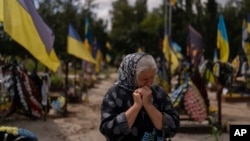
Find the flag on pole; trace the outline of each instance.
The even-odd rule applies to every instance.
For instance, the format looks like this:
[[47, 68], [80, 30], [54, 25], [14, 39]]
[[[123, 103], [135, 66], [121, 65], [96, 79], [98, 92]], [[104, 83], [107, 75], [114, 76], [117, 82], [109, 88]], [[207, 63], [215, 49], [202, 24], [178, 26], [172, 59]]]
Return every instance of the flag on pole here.
[[194, 66], [198, 66], [200, 63], [201, 59], [203, 55], [204, 42], [203, 41], [201, 34], [194, 29], [190, 24], [189, 26], [189, 30], [188, 43], [187, 48], [189, 49], [188, 54], [189, 55], [191, 60], [190, 59], [190, 63], [194, 65]]
[[181, 52], [182, 48], [175, 42], [172, 42], [172, 45], [171, 45], [176, 56], [178, 60], [183, 60], [184, 58]]
[[101, 68], [102, 64], [101, 66], [102, 62], [103, 59], [101, 58], [103, 58], [101, 50], [98, 48], [96, 55], [96, 60], [95, 71], [96, 73], [100, 73], [101, 69]]
[[[21, 45], [27, 50], [37, 59], [47, 67], [55, 72], [59, 68], [60, 64], [59, 60], [55, 55], [53, 49], [54, 40], [54, 36], [53, 32], [44, 22], [36, 10], [34, 5], [33, 5], [32, 1], [28, 0], [4, 0], [3, 5], [3, 15], [4, 27], [4, 31], [10, 35], [12, 39], [13, 39]], [[52, 56], [56, 57], [57, 58], [52, 59], [50, 58], [51, 54], [53, 54]]]
[[169, 41], [169, 38], [167, 34], [165, 33], [164, 39], [163, 42], [163, 50], [162, 50], [164, 54], [166, 60], [171, 62], [168, 63], [170, 64], [171, 74], [175, 74], [174, 73], [179, 65], [178, 59], [176, 55], [173, 51], [170, 45], [171, 45]]
[[73, 55], [78, 58], [82, 59], [91, 63], [96, 63], [95, 59], [92, 56], [89, 52], [85, 47], [82, 41], [82, 40], [77, 32], [71, 24], [69, 24], [68, 28], [67, 45], [67, 51], [68, 53]]
[[229, 54], [229, 45], [227, 33], [223, 17], [222, 13], [221, 15], [220, 13], [219, 18], [217, 33], [217, 47], [219, 50], [219, 59], [220, 61], [225, 63], [228, 62]]
[[94, 59], [95, 57], [95, 55], [93, 53], [92, 42], [93, 44], [92, 34], [90, 28], [90, 23], [88, 17], [85, 17], [85, 36], [84, 43], [85, 47], [86, 47], [93, 57]]

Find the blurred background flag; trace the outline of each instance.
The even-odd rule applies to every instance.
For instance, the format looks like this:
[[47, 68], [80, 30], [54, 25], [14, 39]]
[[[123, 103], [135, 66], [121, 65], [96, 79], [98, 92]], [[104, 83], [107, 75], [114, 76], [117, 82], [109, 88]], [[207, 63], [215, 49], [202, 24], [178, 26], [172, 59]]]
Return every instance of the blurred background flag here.
[[107, 53], [105, 57], [107, 62], [110, 63], [112, 58], [110, 54]]
[[88, 50], [95, 59], [94, 53], [93, 55], [92, 42], [93, 44], [92, 34], [90, 28], [90, 23], [88, 18], [86, 15], [85, 20], [85, 34], [84, 45]]
[[95, 60], [87, 49], [88, 48], [85, 48], [83, 43], [82, 40], [77, 32], [71, 24], [69, 24], [68, 28], [67, 45], [67, 49], [68, 53], [74, 55], [76, 57], [92, 63], [96, 63], [96, 61]]
[[171, 0], [171, 6], [174, 6], [176, 4], [176, 0]]
[[170, 68], [171, 74], [174, 74], [175, 71], [179, 65], [179, 63], [176, 55], [172, 49], [170, 45], [171, 45], [170, 41], [169, 40], [168, 34], [165, 33], [163, 43], [163, 50], [162, 50], [166, 60], [167, 60], [170, 65]]
[[[54, 40], [54, 36], [53, 32], [44, 22], [36, 10], [36, 9], [31, 0], [4, 0], [3, 3], [3, 15], [4, 27], [4, 31], [10, 35], [12, 39], [13, 39], [21, 45], [30, 52], [33, 56], [50, 69], [56, 72], [60, 65], [59, 59], [55, 56], [55, 52], [51, 52], [53, 49]], [[55, 58], [51, 60], [51, 53], [52, 53]]]
[[191, 25], [189, 25], [189, 29], [188, 42], [187, 49], [188, 47], [188, 55], [190, 56], [190, 60], [191, 64], [195, 65], [193, 66], [198, 66], [203, 55], [204, 42], [203, 41], [201, 34], [194, 29]]
[[224, 21], [223, 15], [221, 13], [219, 16], [219, 20], [217, 30], [217, 47], [219, 50], [219, 60], [226, 63], [227, 61], [228, 63], [229, 53], [229, 45], [227, 33]]
[[232, 61], [231, 63], [235, 70], [234, 72], [234, 76], [238, 76], [237, 75], [240, 69], [240, 57], [238, 54]]
[[176, 42], [172, 42], [172, 46], [174, 53], [175, 51], [176, 56], [179, 60], [183, 60], [183, 56], [181, 52], [182, 50], [182, 49]]
[[107, 41], [106, 44], [106, 48], [110, 51], [111, 50], [111, 46], [110, 42]]
[[101, 71], [102, 59], [103, 58], [102, 53], [99, 47], [98, 48], [96, 52], [96, 61], [95, 68], [95, 72], [98, 73]]

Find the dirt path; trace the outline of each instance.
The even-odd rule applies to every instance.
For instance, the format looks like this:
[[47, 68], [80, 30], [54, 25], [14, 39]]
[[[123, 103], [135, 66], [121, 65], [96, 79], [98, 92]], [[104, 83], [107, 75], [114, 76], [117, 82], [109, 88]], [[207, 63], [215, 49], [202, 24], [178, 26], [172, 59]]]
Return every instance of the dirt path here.
[[[49, 116], [47, 121], [39, 120], [33, 121], [24, 117], [20, 117], [11, 118], [1, 125], [16, 126], [22, 128], [27, 129], [37, 135], [39, 141], [105, 141], [105, 137], [101, 135], [99, 131], [100, 117], [100, 105], [104, 94], [107, 90], [114, 82], [116, 78], [116, 73], [112, 73], [109, 80], [100, 81], [100, 83], [95, 85], [96, 86], [88, 91], [88, 102], [85, 102], [77, 104], [68, 104], [68, 109], [69, 113], [67, 117], [60, 117]], [[232, 123], [245, 123], [250, 124], [250, 110], [246, 103], [236, 103], [232, 104], [226, 103], [222, 103], [222, 110], [223, 120]], [[214, 141], [214, 139], [211, 135], [207, 134], [188, 134], [178, 133], [171, 141]], [[209, 98], [212, 105], [216, 105], [215, 93], [209, 92]], [[222, 135], [222, 141], [229, 141], [229, 136], [227, 133]]]
[[[47, 121], [39, 120], [33, 121], [24, 117], [16, 115], [12, 115], [9, 119], [0, 126], [15, 126], [21, 128], [27, 129], [34, 133], [38, 137], [39, 141], [105, 141], [104, 136], [99, 132], [100, 116], [100, 104], [102, 100], [104, 94], [110, 86], [115, 82], [116, 74], [111, 74], [110, 79], [104, 81], [100, 81], [100, 83], [96, 84], [94, 88], [88, 90], [88, 101], [85, 101], [82, 103], [75, 104], [69, 103], [67, 109], [69, 113], [68, 113], [67, 117], [57, 116], [53, 114], [49, 114]], [[83, 95], [83, 100], [85, 100], [85, 95]]]

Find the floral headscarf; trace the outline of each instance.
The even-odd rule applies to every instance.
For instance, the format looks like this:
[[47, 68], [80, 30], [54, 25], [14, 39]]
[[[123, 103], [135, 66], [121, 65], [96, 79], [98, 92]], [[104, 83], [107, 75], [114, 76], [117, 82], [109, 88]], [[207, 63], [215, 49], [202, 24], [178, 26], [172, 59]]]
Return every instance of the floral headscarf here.
[[118, 79], [116, 83], [119, 86], [125, 89], [130, 91], [134, 91], [137, 88], [136, 83], [136, 67], [138, 62], [146, 53], [141, 52], [139, 53], [128, 54], [122, 61], [118, 70]]

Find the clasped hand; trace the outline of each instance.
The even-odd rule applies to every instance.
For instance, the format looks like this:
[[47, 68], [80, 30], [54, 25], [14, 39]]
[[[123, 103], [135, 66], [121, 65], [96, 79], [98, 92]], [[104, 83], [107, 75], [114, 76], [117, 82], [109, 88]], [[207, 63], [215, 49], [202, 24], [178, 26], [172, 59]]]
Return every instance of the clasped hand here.
[[151, 101], [152, 94], [152, 90], [148, 87], [147, 86], [143, 86], [143, 87], [136, 89], [133, 93], [134, 104], [137, 106], [139, 106], [141, 109], [142, 105], [144, 107], [149, 105], [152, 104]]

